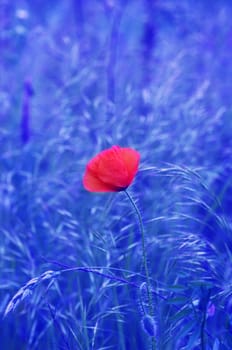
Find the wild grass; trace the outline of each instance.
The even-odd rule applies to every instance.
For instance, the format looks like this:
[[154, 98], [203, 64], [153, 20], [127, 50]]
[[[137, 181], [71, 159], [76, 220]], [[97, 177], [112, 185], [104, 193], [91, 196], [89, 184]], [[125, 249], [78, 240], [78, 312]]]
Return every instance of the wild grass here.
[[[151, 349], [151, 338], [155, 337], [157, 350], [228, 350], [232, 348], [231, 323], [232, 296], [231, 279], [231, 162], [232, 158], [231, 123], [231, 5], [229, 1], [214, 2], [188, 1], [178, 4], [171, 1], [101, 1], [86, 1], [16, 2], [4, 1], [0, 6], [1, 25], [0, 102], [0, 133], [1, 151], [0, 174], [0, 232], [1, 272], [0, 276], [1, 350], [57, 349], [104, 350]], [[149, 314], [146, 273], [143, 268], [141, 236], [133, 209], [124, 193], [108, 194], [95, 194], [86, 192], [82, 185], [83, 172], [89, 159], [103, 149], [115, 144], [136, 148], [141, 154], [140, 169], [132, 186], [128, 189], [141, 214], [146, 236], [146, 248], [154, 317]]]

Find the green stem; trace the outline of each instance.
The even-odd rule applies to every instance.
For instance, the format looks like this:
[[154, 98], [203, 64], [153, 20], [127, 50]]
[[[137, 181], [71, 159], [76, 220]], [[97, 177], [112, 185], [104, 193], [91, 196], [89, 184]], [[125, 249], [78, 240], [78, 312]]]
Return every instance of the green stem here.
[[205, 350], [205, 330], [206, 314], [206, 309], [204, 312], [202, 321], [201, 326], [201, 332], [200, 330], [201, 336], [201, 350]]
[[[136, 204], [130, 194], [125, 190], [124, 191], [132, 206], [137, 216], [142, 240], [142, 246], [143, 264], [144, 268], [146, 277], [146, 287], [147, 291], [148, 299], [149, 310], [150, 316], [153, 316], [153, 310], [152, 297], [150, 281], [149, 272], [148, 268], [147, 257], [145, 241], [145, 232], [141, 215], [139, 210]], [[156, 344], [154, 336], [152, 339], [152, 349], [155, 350], [156, 348]]]

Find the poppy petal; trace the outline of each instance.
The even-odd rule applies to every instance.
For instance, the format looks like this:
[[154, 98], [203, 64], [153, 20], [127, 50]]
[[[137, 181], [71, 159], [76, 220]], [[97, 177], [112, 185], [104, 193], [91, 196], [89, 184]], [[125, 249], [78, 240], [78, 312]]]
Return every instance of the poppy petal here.
[[117, 187], [122, 188], [124, 184], [122, 183], [126, 176], [124, 166], [122, 160], [120, 160], [120, 156], [118, 155], [116, 145], [110, 149], [105, 150], [101, 152], [96, 156], [90, 160], [87, 166], [87, 170], [91, 172], [91, 174], [101, 182], [106, 184], [113, 188]]
[[115, 192], [124, 190], [130, 185], [134, 178], [138, 170], [140, 156], [138, 152], [130, 148], [122, 148], [118, 146], [114, 146], [109, 149], [104, 150], [98, 154], [98, 155], [91, 159], [87, 165], [86, 170], [83, 181], [84, 187], [88, 190], [94, 192]]
[[106, 154], [106, 152], [102, 154], [99, 161], [98, 168], [98, 175], [100, 179], [104, 182], [108, 184], [110, 184], [119, 188], [127, 187], [127, 183], [128, 173], [123, 161], [121, 157], [120, 151], [114, 147], [112, 147]]
[[87, 169], [83, 179], [83, 184], [86, 190], [93, 192], [117, 192], [117, 189], [114, 189], [116, 188], [111, 186], [107, 184], [106, 184], [97, 178], [92, 172]]
[[121, 156], [127, 168], [130, 183], [131, 183], [138, 170], [140, 159], [140, 154], [136, 151], [134, 149], [128, 148], [121, 148]]

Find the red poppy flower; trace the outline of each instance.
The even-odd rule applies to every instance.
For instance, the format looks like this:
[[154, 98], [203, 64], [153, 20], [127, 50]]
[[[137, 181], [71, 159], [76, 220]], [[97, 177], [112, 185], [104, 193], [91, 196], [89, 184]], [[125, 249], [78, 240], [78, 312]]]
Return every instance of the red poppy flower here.
[[114, 146], [109, 149], [104, 150], [98, 154], [98, 155], [91, 159], [87, 165], [83, 180], [83, 184], [86, 190], [93, 192], [116, 192], [125, 190], [132, 182], [138, 170], [139, 163], [140, 159], [140, 154], [132, 148], [122, 148], [118, 146]]

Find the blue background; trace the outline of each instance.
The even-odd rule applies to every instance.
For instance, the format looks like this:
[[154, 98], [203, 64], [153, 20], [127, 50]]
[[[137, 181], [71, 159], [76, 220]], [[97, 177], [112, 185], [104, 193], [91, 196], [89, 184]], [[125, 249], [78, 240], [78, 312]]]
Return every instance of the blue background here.
[[[1, 150], [0, 173], [0, 312], [2, 317], [0, 331], [0, 348], [4, 350], [45, 349], [121, 350], [130, 349], [150, 349], [152, 335], [155, 335], [157, 349], [163, 350], [232, 349], [232, 326], [231, 271], [232, 247], [231, 234], [232, 86], [232, 6], [230, 1], [152, 1], [146, 0], [12, 1], [2, 0], [0, 4], [0, 134]], [[82, 178], [87, 162], [100, 151], [113, 145], [135, 148], [141, 155], [140, 169], [129, 191], [136, 202], [141, 213], [146, 235], [146, 248], [153, 295], [154, 316], [149, 318], [146, 290], [146, 280], [142, 266], [141, 237], [135, 213], [124, 193], [108, 194], [95, 194], [84, 191]], [[55, 271], [76, 267], [84, 268], [55, 275]]]

